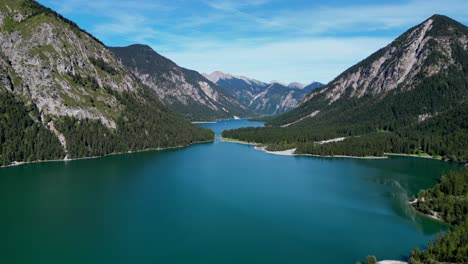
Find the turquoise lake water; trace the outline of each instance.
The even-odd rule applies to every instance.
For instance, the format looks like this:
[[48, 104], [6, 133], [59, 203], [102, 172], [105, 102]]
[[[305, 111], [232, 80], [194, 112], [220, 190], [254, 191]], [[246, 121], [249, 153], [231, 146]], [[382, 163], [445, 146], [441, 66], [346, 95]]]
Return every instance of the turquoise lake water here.
[[[145, 152], [74, 161], [38, 163], [0, 169], [0, 263], [284, 263], [354, 263], [368, 255], [375, 255], [380, 259], [404, 259], [414, 246], [424, 247], [438, 233], [445, 229], [444, 225], [415, 214], [407, 205], [408, 197], [422, 189], [431, 187], [442, 173], [454, 168], [453, 164], [427, 159], [396, 157], [377, 160], [277, 156], [255, 150], [252, 146], [217, 141], [174, 150]], [[212, 129], [219, 135], [221, 130], [263, 124], [240, 120], [233, 120], [201, 125]]]

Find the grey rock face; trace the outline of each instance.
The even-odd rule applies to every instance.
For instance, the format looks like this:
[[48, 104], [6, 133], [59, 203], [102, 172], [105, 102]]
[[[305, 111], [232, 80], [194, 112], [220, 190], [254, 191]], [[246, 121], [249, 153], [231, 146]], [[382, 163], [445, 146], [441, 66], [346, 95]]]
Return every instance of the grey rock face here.
[[285, 85], [278, 82], [266, 83], [248, 77], [231, 75], [218, 71], [216, 71], [210, 74], [204, 74], [205, 77], [230, 92], [233, 96], [237, 98], [244, 104], [257, 113], [264, 115], [274, 115], [283, 113], [289, 111], [297, 106], [311, 90], [315, 89], [315, 87], [311, 87], [306, 89], [305, 85], [298, 83], [292, 83], [288, 85]]
[[197, 72], [183, 68], [179, 66], [170, 60], [160, 55], [150, 47], [145, 45], [132, 45], [127, 47], [114, 47], [110, 48], [113, 53], [118, 56], [126, 67], [146, 85], [156, 91], [162, 102], [192, 120], [210, 120], [226, 118], [232, 118], [235, 116], [252, 116], [253, 114], [250, 110], [235, 98]]

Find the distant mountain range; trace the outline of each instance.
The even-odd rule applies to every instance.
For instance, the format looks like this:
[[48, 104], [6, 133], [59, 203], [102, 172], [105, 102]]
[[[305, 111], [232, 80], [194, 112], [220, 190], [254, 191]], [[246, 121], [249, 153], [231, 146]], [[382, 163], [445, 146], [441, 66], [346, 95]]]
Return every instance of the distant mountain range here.
[[237, 76], [216, 71], [210, 74], [203, 74], [205, 77], [224, 89], [226, 92], [239, 99], [241, 103], [257, 113], [263, 115], [274, 115], [284, 113], [296, 107], [305, 97], [309, 93], [315, 89], [324, 85], [318, 82], [314, 82], [307, 86], [296, 82], [286, 85], [274, 80], [273, 82], [267, 83], [254, 79], [242, 76]]
[[308, 86], [295, 82], [285, 86], [279, 82], [266, 83], [246, 77], [230, 75], [218, 71], [211, 74], [200, 74], [195, 71], [182, 68], [172, 61], [160, 55], [149, 46], [136, 44], [126, 47], [108, 47], [135, 76], [139, 78], [141, 82], [156, 91], [163, 103], [193, 121], [207, 121], [219, 119], [227, 119], [235, 117], [250, 117], [262, 115], [274, 115], [284, 113], [296, 107], [305, 96], [315, 89], [323, 85], [315, 81]]
[[[457, 161], [468, 161], [468, 27], [445, 16], [434, 15], [422, 23], [410, 29], [391, 43], [345, 71], [324, 87], [316, 89], [312, 92], [293, 110], [270, 120], [267, 124], [270, 128], [226, 132], [225, 136], [254, 142], [268, 143], [278, 149], [280, 141], [284, 147], [296, 148], [299, 153], [330, 155], [381, 155], [385, 152], [417, 154], [423, 152], [432, 156], [440, 156]], [[313, 142], [334, 137], [350, 137], [338, 143], [317, 145]]]
[[179, 66], [170, 60], [160, 55], [150, 47], [145, 45], [133, 45], [126, 47], [111, 47], [109, 48], [122, 62], [126, 67], [146, 85], [154, 90], [162, 101], [166, 105], [193, 121], [202, 121], [220, 119], [231, 119], [235, 116], [242, 117], [250, 117], [256, 115], [253, 111], [244, 105], [227, 91], [217, 86], [196, 71], [186, 69]]

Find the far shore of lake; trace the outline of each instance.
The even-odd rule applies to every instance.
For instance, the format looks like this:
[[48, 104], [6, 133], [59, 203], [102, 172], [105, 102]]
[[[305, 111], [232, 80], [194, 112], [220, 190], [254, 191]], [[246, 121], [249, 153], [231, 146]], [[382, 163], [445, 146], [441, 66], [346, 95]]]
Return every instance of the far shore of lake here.
[[258, 150], [265, 152], [269, 154], [287, 156], [306, 156], [313, 157], [334, 158], [341, 158], [362, 159], [385, 159], [388, 157], [384, 156], [382, 157], [376, 156], [358, 156], [336, 155], [330, 156], [326, 155], [322, 155], [304, 154], [297, 154], [295, 153], [296, 149], [291, 149], [280, 151], [270, 151], [266, 150], [266, 147], [261, 144], [252, 142], [248, 142], [229, 138], [225, 138], [221, 137], [221, 141], [232, 143], [242, 144], [255, 146], [255, 149]]

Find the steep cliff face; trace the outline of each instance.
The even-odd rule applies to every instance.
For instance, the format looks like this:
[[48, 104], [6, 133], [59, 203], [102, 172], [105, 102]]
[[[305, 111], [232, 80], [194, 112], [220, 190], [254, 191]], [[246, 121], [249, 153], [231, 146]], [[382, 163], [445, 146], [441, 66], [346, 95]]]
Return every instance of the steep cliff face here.
[[291, 88], [278, 83], [273, 83], [267, 85], [262, 91], [256, 94], [250, 99], [249, 106], [255, 111], [264, 114], [271, 115], [275, 115], [283, 113], [289, 111], [298, 105], [308, 93], [306, 91], [296, 88]]
[[[198, 129], [186, 123], [159, 103], [156, 95], [151, 93], [135, 76], [131, 74], [107, 48], [95, 38], [78, 28], [75, 24], [49, 9], [31, 0], [3, 0], [0, 6], [0, 92], [11, 94], [18, 103], [35, 110], [29, 114], [33, 120], [53, 133], [62, 145], [64, 152], [68, 153], [67, 141], [74, 137], [73, 131], [66, 136], [63, 135], [63, 125], [65, 121], [91, 123], [111, 133], [117, 134], [123, 131], [119, 124], [130, 118], [134, 121], [143, 119], [146, 113], [137, 113], [136, 109], [146, 107], [155, 114], [154, 121], [165, 119], [169, 122], [166, 126], [183, 127], [195, 133]], [[113, 147], [96, 153], [91, 146], [87, 145], [88, 151], [69, 155], [74, 157], [130, 150], [125, 146], [132, 145], [134, 150], [149, 147], [158, 147], [158, 143], [154, 142], [155, 138], [148, 136], [146, 145], [141, 143], [145, 139], [140, 137], [140, 143], [131, 145], [132, 139], [127, 139], [129, 144], [120, 144], [123, 139], [117, 137], [109, 142]], [[170, 137], [166, 128], [159, 130], [161, 137]], [[148, 124], [148, 131], [159, 132]], [[174, 140], [174, 145], [181, 143]], [[184, 136], [190, 141], [188, 134]], [[163, 144], [169, 146], [170, 142]], [[85, 144], [91, 142], [79, 142]]]
[[[433, 105], [422, 104], [421, 98], [413, 98], [418, 105], [411, 110], [408, 115], [423, 119], [436, 114], [449, 107], [446, 94], [451, 89], [452, 96], [456, 94], [452, 99], [458, 96], [458, 100], [466, 97], [466, 90], [450, 87], [451, 76], [457, 74], [466, 75], [464, 61], [467, 51], [467, 27], [445, 16], [435, 15], [422, 23], [409, 30], [386, 47], [376, 52], [366, 59], [345, 71], [326, 86], [313, 92], [305, 98], [298, 108], [271, 123], [277, 125], [282, 125], [294, 122], [300, 119], [310, 123], [313, 119], [317, 120], [324, 119], [328, 114], [331, 119], [335, 119], [341, 115], [337, 110], [345, 111], [356, 120], [358, 114], [364, 117], [375, 111], [379, 108], [378, 103], [384, 105], [392, 101], [393, 106], [400, 106], [404, 109], [409, 107], [409, 102], [403, 102], [413, 96], [424, 94], [425, 99], [433, 101]], [[434, 86], [427, 82], [445, 82], [445, 88], [440, 86], [438, 90], [430, 91]], [[321, 111], [312, 118], [311, 113]], [[390, 112], [386, 114], [391, 117], [394, 113]], [[345, 121], [346, 117], [339, 120]], [[386, 108], [382, 107], [379, 112]]]
[[110, 48], [114, 54], [118, 56], [131, 72], [135, 74], [146, 86], [153, 88], [161, 99], [163, 103], [192, 120], [210, 120], [226, 118], [233, 118], [233, 116], [253, 116], [252, 112], [235, 98], [224, 92], [224, 90], [214, 84], [197, 72], [180, 67], [173, 62], [155, 52], [151, 47], [144, 45], [134, 45], [126, 47], [118, 47]]
[[234, 97], [238, 98], [242, 103], [257, 113], [263, 115], [274, 115], [284, 113], [296, 107], [304, 98], [311, 91], [320, 86], [320, 84], [315, 82], [307, 87], [302, 84], [295, 82], [288, 85], [285, 85], [278, 82], [266, 83], [247, 77], [230, 75], [219, 71], [216, 71], [210, 74], [205, 74], [204, 76], [221, 87], [222, 87]]
[[109, 51], [87, 34], [81, 31], [67, 21], [61, 19], [51, 12], [32, 1], [3, 1], [1, 8], [2, 25], [0, 34], [1, 44], [0, 55], [4, 64], [10, 67], [10, 74], [14, 76], [14, 87], [11, 91], [35, 104], [43, 115], [64, 116], [70, 116], [99, 120], [106, 126], [113, 129], [116, 125], [113, 116], [122, 106], [102, 88], [109, 89], [120, 92], [133, 92], [142, 87], [136, 81], [134, 77], [128, 74], [122, 66]]

